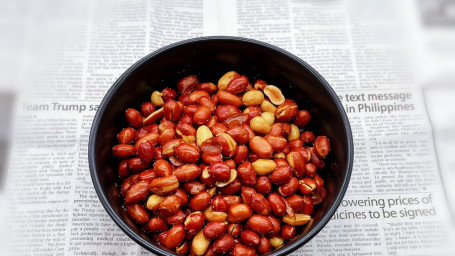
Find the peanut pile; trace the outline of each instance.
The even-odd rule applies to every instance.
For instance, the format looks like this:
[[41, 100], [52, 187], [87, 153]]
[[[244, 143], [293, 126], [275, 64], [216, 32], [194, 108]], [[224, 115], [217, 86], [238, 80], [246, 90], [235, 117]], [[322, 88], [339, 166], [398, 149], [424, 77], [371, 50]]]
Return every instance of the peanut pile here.
[[297, 236], [296, 226], [311, 227], [314, 206], [322, 202], [326, 195], [323, 179], [318, 175], [318, 170], [324, 168], [324, 159], [330, 151], [330, 143], [326, 136], [316, 136], [304, 127], [312, 120], [308, 110], [299, 110], [295, 101], [285, 98], [279, 88], [259, 79], [251, 86], [247, 77], [231, 71], [221, 77], [217, 85], [208, 82], [200, 83], [195, 75], [182, 78], [177, 85], [177, 92], [169, 87], [152, 93], [150, 102], [142, 103], [140, 111], [130, 108], [126, 110], [126, 119], [130, 127], [122, 129], [117, 136], [119, 144], [112, 148], [114, 156], [121, 159], [117, 170], [122, 181], [121, 190], [127, 214], [161, 245], [182, 255], [207, 255], [226, 254], [247, 256], [266, 253]]

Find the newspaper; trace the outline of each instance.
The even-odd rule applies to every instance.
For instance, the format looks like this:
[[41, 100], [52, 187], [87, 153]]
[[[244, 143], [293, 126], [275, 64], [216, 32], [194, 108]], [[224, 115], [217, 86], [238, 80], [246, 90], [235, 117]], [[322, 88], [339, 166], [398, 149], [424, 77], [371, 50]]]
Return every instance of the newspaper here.
[[[444, 169], [453, 171], [453, 143], [447, 143], [445, 135], [434, 136], [428, 115], [438, 111], [425, 108], [424, 99], [440, 103], [438, 95], [429, 96], [422, 93], [415, 67], [420, 63], [415, 53], [423, 49], [418, 43], [422, 34], [417, 1], [318, 1], [230, 0], [108, 1], [4, 1], [0, 21], [8, 40], [8, 49], [1, 48], [3, 74], [0, 78], [3, 90], [16, 95], [11, 135], [8, 166], [4, 178], [0, 204], [0, 218], [8, 221], [0, 223], [0, 246], [4, 255], [147, 255], [151, 254], [126, 236], [107, 215], [97, 198], [89, 174], [87, 151], [90, 127], [100, 101], [113, 83], [126, 69], [145, 55], [170, 43], [194, 37], [214, 35], [230, 35], [256, 39], [276, 45], [300, 57], [321, 73], [335, 90], [347, 112], [353, 131], [355, 147], [354, 167], [348, 191], [338, 210], [324, 229], [307, 244], [295, 251], [294, 255], [452, 255], [445, 249], [452, 225], [445, 187], [452, 185], [444, 178], [453, 177], [440, 173], [435, 147], [441, 144], [445, 159], [452, 164]], [[443, 115], [435, 115], [433, 121], [450, 128]], [[445, 104], [450, 104], [452, 97], [448, 97]]]

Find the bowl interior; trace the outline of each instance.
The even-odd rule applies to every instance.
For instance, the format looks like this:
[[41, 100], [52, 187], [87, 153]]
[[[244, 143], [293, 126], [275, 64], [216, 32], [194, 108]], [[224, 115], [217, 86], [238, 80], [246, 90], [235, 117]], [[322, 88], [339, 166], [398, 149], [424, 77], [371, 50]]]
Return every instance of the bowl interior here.
[[175, 88], [178, 79], [191, 74], [196, 74], [200, 81], [209, 81], [216, 84], [218, 80], [225, 72], [234, 70], [247, 76], [251, 83], [260, 78], [271, 84], [280, 86], [286, 98], [296, 99], [300, 109], [308, 109], [312, 113], [311, 131], [328, 136], [331, 142], [332, 151], [327, 160], [325, 169], [322, 173], [326, 185], [327, 193], [326, 199], [315, 211], [313, 224], [309, 231], [294, 238], [295, 243], [289, 243], [270, 254], [278, 255], [291, 252], [312, 238], [327, 222], [333, 214], [344, 194], [350, 175], [352, 163], [352, 137], [347, 118], [336, 96], [326, 82], [309, 66], [292, 55], [278, 48], [255, 41], [243, 39], [217, 38], [200, 38], [172, 45], [149, 55], [137, 63], [122, 75], [107, 94], [100, 106], [94, 121], [90, 138], [89, 157], [92, 178], [99, 197], [104, 207], [117, 224], [131, 237], [144, 247], [156, 253], [167, 254], [171, 252], [156, 246], [150, 237], [144, 235], [124, 211], [118, 185], [117, 162], [112, 156], [111, 148], [115, 145], [117, 133], [127, 125], [124, 119], [124, 111], [130, 107], [139, 108], [141, 103], [150, 100], [151, 92], [168, 87]]

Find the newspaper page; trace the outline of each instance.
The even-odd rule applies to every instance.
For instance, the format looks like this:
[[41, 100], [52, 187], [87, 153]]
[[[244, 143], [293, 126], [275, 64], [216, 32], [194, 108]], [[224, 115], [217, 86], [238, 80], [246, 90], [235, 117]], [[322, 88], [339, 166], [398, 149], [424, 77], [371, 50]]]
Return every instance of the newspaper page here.
[[170, 43], [199, 36], [230, 35], [256, 39], [276, 45], [297, 55], [321, 73], [336, 91], [348, 115], [353, 131], [355, 147], [354, 169], [347, 193], [338, 210], [325, 228], [307, 244], [296, 251], [295, 255], [451, 255], [442, 250], [449, 221], [446, 197], [442, 188], [429, 120], [413, 70], [416, 65], [414, 43], [419, 25], [416, 1], [274, 1], [270, 0], [204, 1], [88, 1], [32, 2], [10, 1], [4, 2], [2, 27], [13, 24], [10, 46], [3, 54], [14, 61], [9, 65], [2, 61], [8, 73], [0, 82], [10, 85], [16, 93], [10, 154], [0, 206], [6, 205], [11, 215], [10, 223], [2, 223], [6, 252], [16, 255], [146, 255], [150, 254], [125, 235], [108, 216], [98, 200], [89, 175], [87, 153], [89, 131], [97, 108], [107, 90], [124, 71], [143, 56]]
[[455, 78], [454, 74], [455, 68], [455, 11], [455, 1], [436, 1], [420, 0], [418, 5], [422, 18], [422, 47], [424, 50], [421, 58], [425, 64], [419, 71], [422, 88], [425, 100], [425, 104], [432, 127], [437, 156], [442, 179], [448, 200], [448, 205], [451, 209], [452, 219], [455, 219], [455, 188], [451, 182], [455, 181], [453, 150], [449, 147], [454, 141], [455, 128], [454, 117], [454, 108], [451, 104], [455, 90]]

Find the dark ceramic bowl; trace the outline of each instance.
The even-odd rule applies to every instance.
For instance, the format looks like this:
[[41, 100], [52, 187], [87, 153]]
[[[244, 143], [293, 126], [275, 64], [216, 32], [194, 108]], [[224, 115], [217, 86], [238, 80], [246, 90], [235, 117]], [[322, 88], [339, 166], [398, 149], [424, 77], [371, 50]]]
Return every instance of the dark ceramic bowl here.
[[341, 103], [330, 86], [311, 66], [292, 54], [272, 45], [249, 39], [230, 37], [202, 37], [179, 42], [160, 49], [148, 55], [133, 65], [118, 79], [107, 93], [99, 107], [93, 122], [89, 143], [89, 165], [94, 187], [103, 206], [114, 221], [129, 237], [148, 250], [159, 255], [174, 255], [176, 254], [159, 246], [150, 238], [142, 233], [140, 229], [125, 212], [122, 203], [117, 172], [117, 161], [113, 158], [111, 149], [116, 143], [116, 134], [126, 126], [124, 115], [125, 110], [130, 107], [139, 108], [141, 103], [150, 100], [151, 92], [168, 87], [175, 87], [179, 79], [190, 74], [198, 75], [200, 81], [216, 82], [225, 72], [233, 70], [248, 77], [252, 82], [260, 78], [271, 84], [279, 86], [287, 98], [295, 99], [301, 108], [309, 110], [312, 115], [311, 130], [329, 137], [333, 149], [326, 160], [326, 166], [321, 175], [325, 181], [328, 197], [316, 208], [313, 225], [307, 232], [299, 234], [293, 240], [276, 250], [272, 251], [269, 255], [287, 255], [305, 244], [325, 226], [337, 209], [346, 191], [352, 170], [353, 156], [353, 141], [349, 122]]

